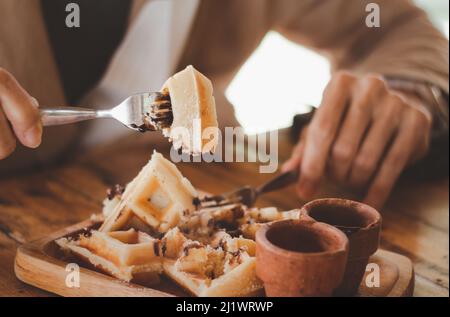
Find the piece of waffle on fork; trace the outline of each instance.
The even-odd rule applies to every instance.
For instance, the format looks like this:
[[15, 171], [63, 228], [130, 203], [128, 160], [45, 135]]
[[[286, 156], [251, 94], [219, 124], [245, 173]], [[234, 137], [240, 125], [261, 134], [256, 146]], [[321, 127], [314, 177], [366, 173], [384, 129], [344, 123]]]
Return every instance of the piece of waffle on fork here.
[[[161, 90], [161, 95], [166, 96], [171, 99], [160, 98], [162, 106], [170, 104], [171, 109], [170, 126], [166, 124], [162, 131], [165, 136], [169, 138], [173, 143], [174, 148], [183, 152], [197, 155], [203, 153], [214, 152], [218, 141], [218, 126], [215, 101], [213, 93], [213, 87], [211, 81], [192, 66], [190, 65], [183, 70], [175, 74], [166, 81]], [[153, 112], [153, 117], [160, 116], [164, 118], [168, 118], [168, 113], [164, 107], [157, 105]], [[168, 119], [162, 119], [162, 122], [168, 122]], [[150, 117], [150, 122], [155, 120]], [[170, 103], [166, 102], [170, 99]]]

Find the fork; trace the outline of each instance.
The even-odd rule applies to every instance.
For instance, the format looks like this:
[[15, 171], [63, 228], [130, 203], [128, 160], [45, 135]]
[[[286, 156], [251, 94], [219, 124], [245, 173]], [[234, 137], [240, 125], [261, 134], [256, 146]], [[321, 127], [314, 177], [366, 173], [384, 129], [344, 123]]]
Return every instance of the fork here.
[[73, 107], [40, 108], [40, 112], [43, 125], [48, 126], [60, 125], [100, 118], [105, 118], [114, 119], [120, 122], [129, 128], [140, 132], [161, 130], [171, 125], [173, 119], [169, 95], [158, 92], [143, 93], [130, 96], [114, 108], [103, 110], [98, 110], [85, 108]]
[[245, 186], [231, 192], [219, 195], [209, 196], [204, 197], [195, 201], [197, 208], [200, 206], [203, 208], [216, 207], [230, 204], [241, 203], [249, 207], [253, 206], [257, 199], [263, 194], [283, 188], [291, 184], [295, 183], [299, 176], [299, 169], [294, 169], [296, 170], [286, 172], [279, 175], [265, 183], [257, 187]]

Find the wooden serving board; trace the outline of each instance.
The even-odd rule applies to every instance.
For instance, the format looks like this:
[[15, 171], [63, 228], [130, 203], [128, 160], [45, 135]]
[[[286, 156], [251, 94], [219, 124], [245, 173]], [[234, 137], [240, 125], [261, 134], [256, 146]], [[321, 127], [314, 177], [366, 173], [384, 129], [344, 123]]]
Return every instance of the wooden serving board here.
[[[178, 296], [189, 296], [182, 289], [173, 282], [163, 278], [160, 284], [153, 288], [124, 282], [100, 272], [80, 266], [80, 288], [70, 288], [66, 286], [66, 279], [68, 272], [66, 268], [68, 263], [61, 254], [54, 240], [63, 237], [73, 235], [82, 230], [98, 225], [95, 221], [87, 220], [54, 233], [41, 239], [23, 245], [18, 248], [15, 260], [15, 273], [18, 279], [26, 283], [47, 291], [64, 296], [144, 296], [155, 297]], [[367, 288], [364, 277], [358, 292], [357, 296], [368, 296], [389, 297], [412, 296], [414, 288], [414, 271], [411, 261], [404, 256], [384, 250], [380, 250], [370, 259], [369, 263], [378, 263], [380, 270], [380, 287]]]

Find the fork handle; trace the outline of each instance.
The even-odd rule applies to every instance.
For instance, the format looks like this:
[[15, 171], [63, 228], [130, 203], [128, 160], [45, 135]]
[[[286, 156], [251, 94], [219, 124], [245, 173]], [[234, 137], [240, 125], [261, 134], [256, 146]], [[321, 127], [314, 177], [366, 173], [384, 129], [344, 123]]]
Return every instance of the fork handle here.
[[257, 194], [261, 194], [274, 191], [285, 187], [291, 184], [295, 183], [299, 176], [299, 168], [295, 169], [295, 170], [283, 173], [266, 183], [257, 188]]
[[44, 126], [49, 126], [69, 124], [71, 123], [105, 117], [105, 111], [98, 111], [93, 109], [74, 107], [58, 107], [56, 108], [41, 108], [40, 111], [42, 122]]

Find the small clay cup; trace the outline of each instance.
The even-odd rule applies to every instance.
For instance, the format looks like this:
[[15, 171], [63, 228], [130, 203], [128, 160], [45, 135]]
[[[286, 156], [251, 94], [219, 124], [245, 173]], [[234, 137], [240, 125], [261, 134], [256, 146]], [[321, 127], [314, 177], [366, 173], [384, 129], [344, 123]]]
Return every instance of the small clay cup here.
[[345, 272], [343, 281], [336, 291], [334, 295], [343, 296], [350, 296], [356, 293], [363, 277], [370, 256], [376, 252], [378, 248], [382, 221], [381, 216], [375, 209], [365, 204], [349, 200], [333, 198], [327, 199], [320, 199], [309, 202], [302, 207], [300, 218], [308, 219], [312, 219], [332, 225], [341, 230], [346, 234], [349, 240], [349, 250], [348, 261]]
[[333, 292], [341, 282], [344, 274], [348, 251], [348, 239], [341, 231], [327, 224], [309, 220], [284, 220], [267, 224], [258, 230], [256, 236], [256, 274], [264, 283], [266, 296], [279, 297], [331, 296]]

